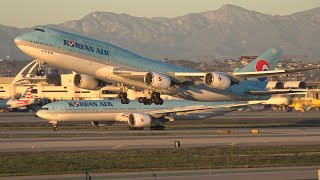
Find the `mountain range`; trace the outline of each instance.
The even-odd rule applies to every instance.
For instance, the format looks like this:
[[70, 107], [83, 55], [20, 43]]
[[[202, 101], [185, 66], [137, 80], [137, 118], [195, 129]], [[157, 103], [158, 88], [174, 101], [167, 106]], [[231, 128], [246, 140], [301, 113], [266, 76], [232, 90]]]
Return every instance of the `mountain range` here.
[[[320, 56], [320, 7], [284, 16], [263, 14], [258, 12], [252, 11], [233, 5], [225, 5], [216, 10], [199, 13], [194, 13], [174, 18], [157, 17], [151, 18], [137, 17], [126, 14], [118, 14], [110, 12], [93, 12], [78, 20], [67, 21], [60, 24], [50, 24], [44, 26], [52, 27], [91, 37], [117, 45], [145, 56], [160, 59], [167, 57], [171, 59], [177, 58], [198, 59], [212, 57], [238, 57], [242, 55], [256, 55], [261, 53], [271, 47], [282, 47], [285, 55], [297, 55]], [[36, 27], [26, 28], [9, 27], [4, 25], [0, 25], [0, 58], [10, 56], [15, 59], [23, 59], [27, 58], [15, 45], [13, 40], [16, 36], [30, 31]]]

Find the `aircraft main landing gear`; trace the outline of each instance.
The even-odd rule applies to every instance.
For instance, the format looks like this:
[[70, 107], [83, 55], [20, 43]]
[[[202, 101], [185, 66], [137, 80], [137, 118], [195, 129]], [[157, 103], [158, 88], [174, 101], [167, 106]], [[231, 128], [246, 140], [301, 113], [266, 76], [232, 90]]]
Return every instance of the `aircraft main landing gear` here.
[[144, 104], [145, 105], [151, 105], [153, 103], [157, 105], [162, 105], [164, 101], [163, 100], [160, 96], [160, 93], [156, 92], [154, 92], [151, 94], [151, 98], [149, 99], [145, 97], [139, 98], [139, 102]]
[[130, 102], [130, 101], [127, 97], [127, 93], [123, 92], [120, 92], [119, 95], [118, 95], [121, 100], [121, 103], [124, 104], [129, 104]]
[[162, 125], [158, 126], [150, 126], [150, 130], [165, 130], [166, 129], [165, 126], [160, 126]]
[[133, 127], [129, 126], [129, 130], [144, 130], [144, 127]]

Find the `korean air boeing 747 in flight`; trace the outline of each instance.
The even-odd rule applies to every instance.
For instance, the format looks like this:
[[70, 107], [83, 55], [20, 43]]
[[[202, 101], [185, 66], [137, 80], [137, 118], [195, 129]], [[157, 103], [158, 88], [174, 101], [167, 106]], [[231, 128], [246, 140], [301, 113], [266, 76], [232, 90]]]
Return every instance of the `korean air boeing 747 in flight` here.
[[151, 126], [154, 129], [164, 129], [163, 123], [181, 119], [185, 120], [202, 119], [224, 114], [252, 104], [259, 104], [262, 102], [256, 101], [234, 102], [230, 101], [226, 102], [201, 102], [182, 100], [171, 100], [165, 101], [163, 106], [149, 105], [151, 106], [144, 106], [136, 100], [132, 101], [130, 104], [124, 105], [116, 100], [80, 100], [78, 101], [58, 101], [45, 105], [37, 112], [37, 116], [46, 120], [53, 125], [55, 131], [58, 131], [57, 124], [58, 122], [69, 121], [91, 121], [93, 125], [97, 125], [101, 122], [107, 122], [112, 123], [116, 121], [130, 124], [129, 125], [130, 129], [142, 129], [147, 126]]
[[0, 109], [13, 109], [21, 107], [24, 107], [29, 105], [33, 103], [32, 98], [31, 100], [31, 96], [32, 86], [25, 91], [25, 92], [21, 97], [21, 98], [17, 100], [18, 99], [0, 99]]
[[286, 70], [274, 70], [277, 64], [282, 51], [280, 48], [271, 48], [243, 68], [230, 74], [219, 72], [198, 72], [194, 70], [143, 57], [134, 53], [108, 43], [55, 29], [51, 28], [38, 28], [33, 31], [15, 38], [15, 42], [18, 47], [29, 56], [57, 67], [77, 72], [74, 77], [74, 84], [78, 87], [91, 90], [98, 89], [107, 83], [123, 84], [126, 87], [119, 94], [122, 104], [129, 104], [129, 99], [127, 98], [129, 90], [144, 104], [164, 104], [160, 94], [170, 95], [188, 100], [199, 101], [225, 101], [248, 100], [262, 100], [270, 98], [270, 94], [285, 93], [285, 91], [278, 92], [276, 91], [270, 92], [265, 89], [268, 81], [267, 77], [281, 74], [301, 71], [310, 69]]

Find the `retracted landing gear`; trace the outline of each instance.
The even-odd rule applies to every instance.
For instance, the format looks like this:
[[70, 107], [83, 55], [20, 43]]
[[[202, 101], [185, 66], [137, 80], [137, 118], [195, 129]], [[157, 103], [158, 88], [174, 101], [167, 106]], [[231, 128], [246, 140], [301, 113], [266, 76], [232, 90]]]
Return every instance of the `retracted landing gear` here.
[[127, 93], [123, 92], [120, 92], [119, 95], [118, 95], [121, 100], [121, 103], [124, 104], [129, 104], [130, 102], [130, 101], [127, 97]]

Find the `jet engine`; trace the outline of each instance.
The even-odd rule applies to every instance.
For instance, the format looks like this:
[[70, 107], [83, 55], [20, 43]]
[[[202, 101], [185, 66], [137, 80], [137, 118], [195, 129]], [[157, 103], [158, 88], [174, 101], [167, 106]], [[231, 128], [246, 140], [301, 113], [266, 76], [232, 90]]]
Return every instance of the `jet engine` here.
[[147, 126], [151, 124], [151, 117], [149, 115], [145, 114], [135, 113], [133, 113], [129, 115], [128, 124], [132, 127], [139, 128]]
[[288, 81], [284, 83], [284, 88], [287, 89], [306, 89], [307, 87], [306, 83], [302, 81]]
[[218, 89], [222, 89], [224, 90], [231, 86], [231, 80], [227, 75], [220, 73], [214, 72], [210, 72], [205, 75], [204, 80], [205, 85], [213, 87]]
[[97, 90], [99, 87], [99, 80], [96, 79], [90, 76], [83, 74], [75, 74], [74, 79], [74, 85], [77, 87], [89, 90]]
[[282, 82], [278, 81], [269, 81], [266, 87], [268, 89], [283, 89], [284, 88], [284, 84]]
[[155, 88], [162, 89], [166, 89], [170, 87], [171, 83], [171, 78], [168, 76], [163, 74], [151, 72], [149, 72], [145, 75], [144, 80], [145, 84], [149, 86], [151, 86]]

